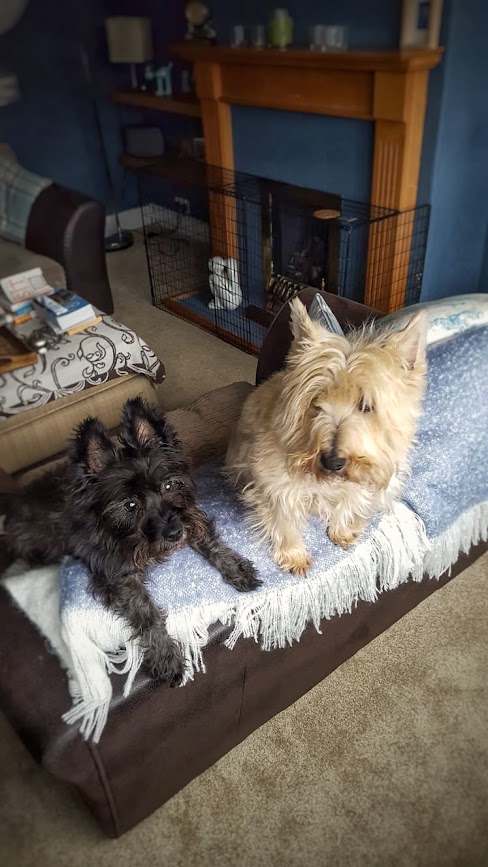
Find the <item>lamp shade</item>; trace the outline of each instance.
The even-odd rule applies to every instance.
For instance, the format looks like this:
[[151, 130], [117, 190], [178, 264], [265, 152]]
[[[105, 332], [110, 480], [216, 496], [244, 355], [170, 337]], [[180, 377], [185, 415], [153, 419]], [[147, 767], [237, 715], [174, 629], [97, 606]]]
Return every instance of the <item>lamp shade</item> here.
[[153, 58], [152, 36], [150, 19], [145, 17], [125, 16], [113, 16], [106, 19], [106, 27], [109, 58], [112, 63], [145, 63]]

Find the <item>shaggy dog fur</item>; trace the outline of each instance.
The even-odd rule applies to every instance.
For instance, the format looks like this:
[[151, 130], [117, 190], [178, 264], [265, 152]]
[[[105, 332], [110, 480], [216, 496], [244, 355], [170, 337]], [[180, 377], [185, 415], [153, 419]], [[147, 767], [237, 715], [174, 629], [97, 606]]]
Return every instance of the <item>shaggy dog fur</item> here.
[[176, 549], [189, 545], [220, 571], [224, 580], [240, 591], [253, 590], [260, 584], [253, 565], [223, 544], [216, 535], [212, 522], [196, 504], [194, 486], [180, 445], [173, 430], [158, 409], [137, 398], [127, 402], [123, 410], [123, 423], [119, 450], [115, 446], [102, 423], [96, 419], [87, 419], [80, 425], [68, 451], [68, 461], [59, 469], [37, 479], [12, 499], [5, 523], [7, 540], [14, 553], [33, 565], [59, 562], [65, 554], [82, 560], [91, 573], [93, 593], [107, 606], [129, 622], [145, 651], [145, 666], [153, 676], [175, 685], [181, 681], [185, 665], [179, 645], [168, 636], [164, 614], [151, 600], [144, 583], [144, 575], [148, 565], [166, 560]]
[[318, 323], [311, 320], [302, 302], [295, 298], [291, 303], [291, 327], [294, 338], [284, 368], [258, 387], [246, 401], [227, 453], [226, 471], [241, 492], [255, 529], [270, 543], [274, 558], [281, 567], [299, 575], [305, 574], [311, 561], [301, 536], [309, 514], [323, 519], [331, 541], [345, 548], [356, 541], [373, 515], [387, 508], [400, 492], [424, 392], [426, 364], [425, 351], [425, 325], [422, 313], [415, 316], [401, 332], [370, 326], [341, 337], [331, 333]]

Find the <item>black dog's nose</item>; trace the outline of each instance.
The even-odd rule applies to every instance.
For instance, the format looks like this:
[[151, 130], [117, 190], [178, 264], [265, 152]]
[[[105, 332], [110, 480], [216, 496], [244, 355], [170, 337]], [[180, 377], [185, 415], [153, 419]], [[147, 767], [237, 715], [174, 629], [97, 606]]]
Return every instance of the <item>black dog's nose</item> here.
[[172, 526], [167, 529], [164, 535], [168, 541], [173, 542], [177, 541], [181, 538], [183, 530], [181, 524], [177, 524]]
[[320, 459], [323, 467], [331, 472], [339, 472], [346, 465], [346, 460], [329, 453], [323, 453]]

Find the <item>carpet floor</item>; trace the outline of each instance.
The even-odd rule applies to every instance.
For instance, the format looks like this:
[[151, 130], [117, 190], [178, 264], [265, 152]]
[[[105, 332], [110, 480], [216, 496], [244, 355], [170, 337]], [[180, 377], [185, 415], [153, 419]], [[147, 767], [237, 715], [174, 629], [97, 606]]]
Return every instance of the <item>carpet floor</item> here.
[[[24, 867], [121, 867], [150, 864], [163, 867], [229, 867], [306, 867], [368, 867], [374, 865], [485, 867], [488, 863], [488, 558], [487, 554], [340, 667], [295, 704], [274, 718], [185, 788], [158, 811], [118, 841], [106, 840], [75, 793], [53, 780], [33, 761], [1, 715], [0, 719], [0, 863]], [[169, 408], [187, 402], [212, 387], [237, 379], [252, 379], [256, 361], [187, 324], [154, 309], [142, 295], [148, 290], [141, 244], [109, 259], [117, 316], [136, 328], [160, 354], [167, 365], [168, 380], [161, 388], [161, 403]]]

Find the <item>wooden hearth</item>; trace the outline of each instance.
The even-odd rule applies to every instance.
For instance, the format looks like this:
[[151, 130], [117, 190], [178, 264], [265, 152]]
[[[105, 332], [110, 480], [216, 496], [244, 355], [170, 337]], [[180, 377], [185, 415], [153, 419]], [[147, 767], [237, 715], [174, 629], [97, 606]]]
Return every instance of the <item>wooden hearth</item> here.
[[[207, 163], [230, 170], [234, 169], [231, 111], [232, 104], [368, 120], [375, 124], [371, 195], [372, 204], [404, 211], [415, 207], [421, 156], [429, 71], [440, 63], [443, 49], [426, 49], [401, 52], [369, 52], [319, 53], [302, 50], [238, 49], [200, 45], [189, 42], [172, 46], [173, 54], [193, 64], [203, 123]], [[408, 238], [378, 224], [370, 234], [365, 302], [376, 308], [388, 311], [402, 306], [401, 292], [391, 296], [391, 285], [406, 282], [410, 249]], [[235, 201], [231, 198], [211, 193], [210, 216], [213, 247], [221, 255], [238, 257], [235, 234]], [[384, 250], [386, 242], [392, 252], [386, 268], [378, 259], [378, 250]], [[380, 235], [388, 231], [388, 239]]]

